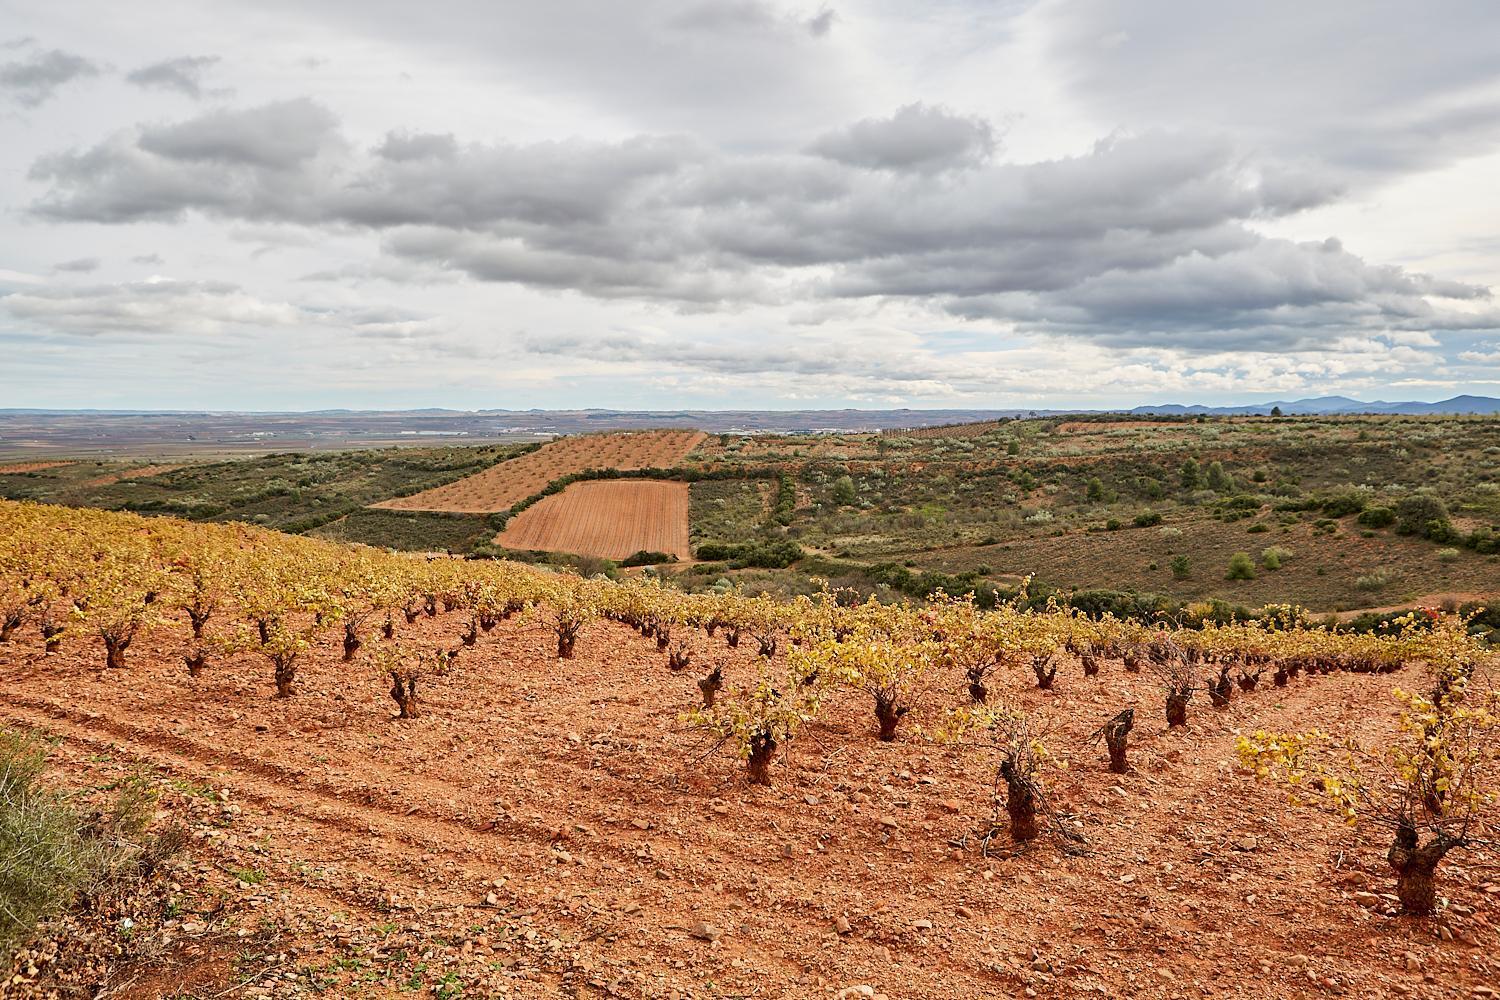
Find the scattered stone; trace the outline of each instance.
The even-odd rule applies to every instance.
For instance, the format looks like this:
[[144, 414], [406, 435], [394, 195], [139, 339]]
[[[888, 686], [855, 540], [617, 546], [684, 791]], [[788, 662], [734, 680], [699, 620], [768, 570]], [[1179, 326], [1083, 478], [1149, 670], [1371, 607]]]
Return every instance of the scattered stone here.
[[834, 922], [834, 928], [836, 933], [840, 935], [846, 935], [851, 933], [852, 929], [851, 925], [847, 918], [841, 915]]
[[697, 921], [690, 929], [690, 933], [693, 937], [711, 942], [716, 941], [722, 936], [723, 932], [719, 927], [705, 921]]
[[1252, 852], [1257, 850], [1260, 846], [1257, 838], [1252, 835], [1248, 835], [1239, 839], [1235, 845], [1237, 849], [1243, 852]]

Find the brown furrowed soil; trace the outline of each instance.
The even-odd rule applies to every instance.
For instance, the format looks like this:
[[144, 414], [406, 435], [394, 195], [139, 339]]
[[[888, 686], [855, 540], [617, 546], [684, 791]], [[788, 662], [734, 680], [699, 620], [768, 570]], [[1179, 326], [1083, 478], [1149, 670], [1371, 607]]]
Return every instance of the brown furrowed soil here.
[[[196, 840], [198, 857], [235, 876], [259, 923], [244, 931], [281, 936], [247, 996], [395, 996], [418, 990], [439, 996], [826, 997], [862, 985], [891, 998], [1475, 996], [1500, 982], [1500, 858], [1492, 847], [1454, 855], [1442, 870], [1440, 918], [1390, 917], [1384, 836], [1377, 827], [1348, 828], [1241, 773], [1233, 760], [1237, 731], [1324, 728], [1376, 739], [1395, 724], [1388, 688], [1416, 678], [1333, 674], [1240, 694], [1222, 711], [1195, 700], [1188, 729], [1167, 732], [1151, 679], [1109, 662], [1095, 679], [1067, 663], [1050, 694], [1011, 674], [993, 684], [1056, 723], [1048, 742], [1073, 762], [1049, 777], [1051, 813], [1084, 839], [1076, 857], [1045, 841], [1017, 855], [1001, 833], [989, 859], [978, 848], [990, 826], [993, 750], [929, 743], [917, 733], [963, 686], [945, 675], [893, 744], [877, 744], [867, 697], [837, 693], [774, 765], [772, 789], [748, 787], [740, 764], [678, 721], [707, 665], [722, 661], [731, 684], [755, 676], [755, 656], [695, 632], [693, 670], [672, 674], [652, 642], [613, 622], [590, 625], [572, 662], [555, 659], [552, 636], [524, 616], [504, 623], [461, 654], [455, 671], [424, 686], [422, 719], [396, 723], [384, 679], [325, 644], [307, 659], [294, 699], [273, 700], [269, 666], [250, 654], [222, 658], [191, 679], [173, 654], [185, 634], [143, 636], [124, 671], [105, 671], [96, 644], [75, 636], [50, 658], [30, 630], [0, 647], [0, 722], [41, 728], [61, 739], [55, 756], [77, 782], [102, 781], [124, 764], [142, 763], [225, 804], [222, 818]], [[1112, 776], [1087, 735], [1124, 706], [1138, 707], [1130, 774]], [[458, 615], [440, 615], [399, 629], [414, 641], [457, 645]], [[138, 984], [139, 995], [177, 995], [167, 978]]]
[[72, 461], [36, 461], [0, 465], [0, 475], [7, 474], [23, 474], [68, 466], [74, 464]]
[[83, 481], [80, 486], [93, 487], [111, 485], [118, 482], [161, 475], [181, 469], [186, 466], [179, 464], [158, 464], [137, 467], [97, 477]]
[[464, 513], [492, 513], [508, 509], [517, 502], [541, 491], [551, 482], [566, 475], [592, 469], [633, 469], [674, 467], [707, 436], [701, 432], [668, 430], [584, 435], [562, 438], [532, 452], [500, 463], [488, 469], [452, 483], [406, 497], [394, 498], [371, 506], [383, 509]]
[[494, 541], [509, 549], [555, 551], [620, 559], [640, 551], [663, 552], [685, 559], [690, 558], [688, 526], [689, 492], [688, 483], [632, 480], [580, 482], [540, 501], [510, 520]]

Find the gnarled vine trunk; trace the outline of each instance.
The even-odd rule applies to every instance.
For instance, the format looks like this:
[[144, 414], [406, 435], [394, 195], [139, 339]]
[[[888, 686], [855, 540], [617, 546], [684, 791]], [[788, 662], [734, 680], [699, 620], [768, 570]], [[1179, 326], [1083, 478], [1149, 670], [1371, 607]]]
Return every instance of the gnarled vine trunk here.
[[390, 694], [397, 704], [399, 711], [398, 719], [414, 719], [420, 716], [417, 697], [417, 676], [394, 671], [391, 674], [393, 684]]
[[46, 618], [40, 624], [40, 630], [44, 640], [44, 655], [53, 655], [59, 651], [62, 639], [63, 627], [57, 625], [52, 619]]
[[344, 626], [343, 651], [343, 662], [351, 662], [362, 644], [355, 624], [347, 621]]
[[1446, 854], [1455, 847], [1461, 846], [1461, 841], [1441, 833], [1424, 844], [1420, 844], [1418, 832], [1410, 823], [1402, 823], [1397, 829], [1387, 857], [1389, 863], [1397, 878], [1397, 893], [1403, 912], [1416, 916], [1426, 916], [1434, 912], [1436, 903], [1436, 874], [1438, 866]]
[[126, 665], [125, 656], [133, 638], [133, 634], [117, 635], [106, 634], [102, 636], [106, 649], [106, 666], [110, 669], [124, 669]]
[[296, 674], [295, 667], [295, 659], [289, 656], [278, 656], [273, 659], [274, 671], [274, 678], [277, 698], [288, 698], [294, 694], [293, 686]]
[[1015, 842], [1022, 843], [1035, 839], [1038, 835], [1036, 791], [1028, 776], [1019, 772], [1012, 761], [1008, 759], [1001, 762], [1000, 772], [1007, 789], [1005, 808], [1010, 821], [1010, 835]]
[[195, 639], [201, 638], [205, 626], [211, 615], [211, 610], [189, 607], [187, 611], [191, 624], [192, 634]]
[[750, 783], [771, 786], [769, 767], [778, 743], [771, 734], [762, 730], [751, 735], [749, 743], [749, 754], [747, 758], [747, 775]]
[[716, 667], [710, 674], [698, 681], [698, 686], [702, 695], [704, 709], [710, 709], [714, 707], [717, 693], [723, 688], [722, 670]]
[[1169, 727], [1180, 727], [1187, 725], [1187, 708], [1189, 697], [1186, 693], [1171, 691], [1166, 695], [1165, 712]]
[[878, 739], [883, 742], [889, 742], [894, 741], [897, 728], [901, 719], [907, 712], [909, 708], [902, 706], [897, 706], [894, 699], [880, 694], [874, 694], [875, 712], [879, 726]]
[[1037, 688], [1044, 690], [1052, 690], [1057, 670], [1056, 664], [1049, 658], [1033, 658], [1032, 667], [1037, 680]]
[[1127, 757], [1128, 737], [1133, 727], [1133, 709], [1127, 709], [1105, 724], [1102, 731], [1109, 755], [1109, 770], [1113, 773], [1122, 774], [1128, 771]]

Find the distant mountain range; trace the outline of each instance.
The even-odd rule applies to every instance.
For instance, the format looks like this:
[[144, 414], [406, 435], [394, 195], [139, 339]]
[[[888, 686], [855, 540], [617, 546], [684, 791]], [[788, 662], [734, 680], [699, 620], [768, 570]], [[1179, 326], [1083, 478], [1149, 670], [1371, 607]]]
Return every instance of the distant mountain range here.
[[924, 427], [1010, 418], [1114, 413], [1172, 416], [1269, 414], [1276, 408], [1286, 415], [1379, 414], [1500, 414], [1500, 398], [1464, 395], [1437, 402], [1367, 402], [1336, 396], [1229, 406], [1190, 404], [1144, 405], [1127, 410], [1050, 409], [718, 410], [459, 410], [435, 408], [390, 411], [333, 409], [307, 412], [282, 412], [0, 409], [0, 452], [7, 457], [44, 454], [163, 455], [344, 448], [423, 443], [532, 439], [549, 435], [650, 428], [688, 428], [733, 433], [852, 432]]
[[1129, 413], [1148, 415], [1222, 415], [1267, 414], [1275, 407], [1285, 414], [1311, 415], [1336, 414], [1396, 414], [1411, 415], [1434, 414], [1500, 414], [1500, 398], [1471, 395], [1460, 395], [1437, 402], [1366, 402], [1343, 396], [1329, 396], [1242, 406], [1217, 406], [1166, 404], [1134, 407]]
[[42, 416], [159, 417], [176, 416], [344, 418], [408, 416], [422, 418], [465, 417], [495, 417], [513, 421], [519, 418], [607, 424], [680, 423], [700, 422], [694, 426], [717, 427], [729, 423], [785, 425], [791, 419], [802, 425], [848, 426], [851, 422], [882, 426], [903, 426], [900, 420], [912, 420], [918, 425], [1029, 416], [1118, 413], [1142, 415], [1265, 415], [1276, 409], [1287, 415], [1360, 414], [1500, 414], [1500, 398], [1465, 394], [1435, 402], [1405, 401], [1362, 401], [1342, 395], [1224, 406], [1200, 404], [1147, 404], [1124, 410], [1099, 408], [918, 409], [682, 410], [547, 409], [510, 410], [504, 408], [463, 410], [436, 407], [399, 410], [361, 410], [342, 408], [302, 411], [280, 411], [0, 408], [0, 416]]

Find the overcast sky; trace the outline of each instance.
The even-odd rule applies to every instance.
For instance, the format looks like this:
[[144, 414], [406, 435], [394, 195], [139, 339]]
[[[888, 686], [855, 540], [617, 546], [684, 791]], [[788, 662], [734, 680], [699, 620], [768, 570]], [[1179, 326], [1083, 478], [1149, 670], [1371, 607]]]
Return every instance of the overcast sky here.
[[1181, 2], [910, 0], [311, 0], [0, 3], [0, 406], [265, 409], [332, 407], [678, 408], [1123, 406], [1164, 401], [1240, 402], [1339, 393], [1370, 399], [1435, 399], [1500, 389], [1500, 49], [1500, 5], [1492, 0]]

